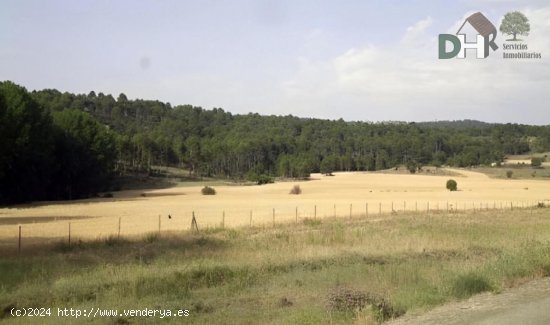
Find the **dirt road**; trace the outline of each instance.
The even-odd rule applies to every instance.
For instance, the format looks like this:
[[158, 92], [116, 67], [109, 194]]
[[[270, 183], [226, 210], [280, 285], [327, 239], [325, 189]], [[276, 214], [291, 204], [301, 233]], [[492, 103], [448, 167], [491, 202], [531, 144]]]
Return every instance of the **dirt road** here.
[[518, 287], [504, 290], [500, 294], [488, 293], [479, 294], [464, 301], [450, 303], [436, 308], [426, 313], [418, 315], [411, 314], [387, 323], [388, 325], [439, 324], [453, 325], [464, 324], [502, 325], [513, 324], [529, 325], [534, 324], [550, 324], [550, 278], [542, 278], [527, 283]]

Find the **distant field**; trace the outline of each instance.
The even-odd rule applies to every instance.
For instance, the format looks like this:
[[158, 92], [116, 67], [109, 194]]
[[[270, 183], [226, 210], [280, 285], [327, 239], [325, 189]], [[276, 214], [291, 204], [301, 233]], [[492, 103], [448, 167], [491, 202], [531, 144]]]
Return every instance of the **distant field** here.
[[507, 165], [509, 166], [495, 167], [479, 167], [472, 169], [476, 171], [487, 175], [493, 178], [508, 179], [507, 172], [510, 171], [513, 173], [510, 179], [515, 180], [521, 179], [542, 180], [546, 180], [550, 181], [550, 168], [546, 167], [542, 168], [533, 168], [528, 165], [527, 166], [521, 165]]
[[[83, 200], [79, 201], [43, 203], [0, 209], [0, 244], [14, 246], [18, 230], [18, 218], [22, 226], [22, 237], [56, 238], [68, 236], [68, 223], [71, 222], [71, 234], [72, 238], [104, 238], [118, 233], [119, 219], [121, 235], [134, 235], [159, 230], [159, 217], [161, 231], [177, 231], [189, 229], [193, 210], [201, 228], [219, 226], [223, 221], [227, 227], [258, 225], [270, 225], [282, 222], [294, 222], [297, 216], [299, 220], [305, 218], [350, 217], [365, 217], [368, 209], [369, 219], [381, 213], [397, 212], [410, 211], [461, 210], [505, 208], [533, 205], [537, 202], [550, 199], [550, 187], [547, 182], [527, 179], [513, 180], [491, 178], [481, 173], [456, 169], [446, 171], [461, 175], [457, 176], [398, 175], [374, 173], [336, 173], [333, 177], [314, 174], [311, 181], [283, 182], [260, 186], [216, 186], [217, 196], [203, 196], [200, 192], [201, 186], [194, 186], [145, 191], [141, 190], [116, 192], [113, 198]], [[445, 182], [451, 177], [457, 179], [459, 191], [451, 192], [445, 189]], [[290, 195], [289, 190], [295, 184], [299, 184], [303, 192], [299, 195]], [[9, 218], [10, 222], [2, 222], [2, 218]]]
[[[508, 166], [530, 166], [531, 164], [531, 159], [534, 157], [543, 158], [547, 158], [550, 153], [536, 153], [538, 154], [520, 155], [508, 155], [503, 164], [503, 165]], [[544, 167], [550, 167], [550, 161], [546, 161], [542, 163], [543, 168]]]

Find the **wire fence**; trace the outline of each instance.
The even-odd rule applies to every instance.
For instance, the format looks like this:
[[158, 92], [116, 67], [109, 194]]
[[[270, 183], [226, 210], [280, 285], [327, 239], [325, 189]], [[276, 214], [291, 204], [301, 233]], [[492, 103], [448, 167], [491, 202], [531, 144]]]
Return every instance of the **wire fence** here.
[[275, 207], [235, 208], [222, 209], [206, 207], [195, 209], [183, 209], [170, 214], [160, 214], [147, 217], [140, 216], [134, 218], [130, 216], [120, 217], [79, 218], [61, 217], [50, 222], [37, 222], [41, 218], [29, 218], [33, 223], [25, 223], [26, 217], [19, 218], [20, 224], [0, 225], [0, 252], [15, 251], [19, 253], [27, 248], [49, 242], [61, 241], [69, 245], [81, 240], [88, 240], [137, 236], [151, 233], [186, 232], [193, 230], [199, 232], [211, 228], [268, 227], [273, 227], [280, 224], [299, 223], [307, 219], [345, 218], [350, 219], [363, 218], [367, 220], [382, 219], [393, 214], [421, 213], [428, 214], [486, 211], [499, 211], [525, 209], [532, 209], [549, 206], [549, 200], [519, 201], [480, 201], [474, 202], [454, 201], [405, 201], [378, 201], [354, 202], [347, 204], [312, 203], [293, 206], [289, 205]]

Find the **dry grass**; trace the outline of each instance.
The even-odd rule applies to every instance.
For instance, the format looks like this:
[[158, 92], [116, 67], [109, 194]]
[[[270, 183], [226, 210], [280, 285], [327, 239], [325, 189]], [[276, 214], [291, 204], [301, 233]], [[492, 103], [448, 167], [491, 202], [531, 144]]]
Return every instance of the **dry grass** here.
[[[114, 238], [74, 244], [71, 248], [64, 244], [42, 248], [41, 253], [25, 252], [23, 258], [0, 258], [0, 306], [42, 306], [84, 308], [189, 308], [192, 314], [185, 323], [216, 323], [309, 324], [326, 323], [341, 324], [375, 322], [404, 311], [423, 310], [450, 300], [463, 299], [478, 292], [488, 290], [497, 291], [506, 286], [550, 274], [550, 221], [548, 209], [498, 211], [486, 211], [430, 214], [420, 213], [399, 214], [375, 220], [326, 218], [321, 221], [264, 228], [220, 229], [203, 230], [201, 235], [182, 233], [146, 236], [120, 240]], [[333, 308], [335, 297], [345, 299], [345, 308]], [[157, 319], [128, 318], [119, 320], [140, 323]], [[340, 288], [353, 288], [352, 294], [338, 295]], [[60, 318], [43, 319], [44, 323], [58, 323]], [[116, 320], [90, 319], [98, 324]], [[181, 323], [181, 319], [170, 319], [165, 322]]]
[[[158, 230], [160, 217], [161, 231], [180, 231], [189, 229], [193, 210], [201, 228], [220, 226], [225, 212], [225, 227], [272, 225], [274, 218], [276, 223], [295, 221], [297, 209], [298, 219], [309, 218], [349, 217], [351, 212], [352, 217], [366, 217], [367, 203], [369, 218], [378, 218], [379, 212], [426, 211], [429, 205], [430, 210], [446, 211], [448, 205], [451, 210], [510, 207], [510, 201], [515, 206], [535, 205], [539, 201], [550, 199], [550, 189], [545, 182], [534, 180], [508, 180], [494, 179], [480, 173], [462, 170], [448, 170], [454, 174], [460, 173], [463, 177], [457, 177], [459, 192], [448, 192], [445, 187], [448, 176], [398, 175], [371, 173], [336, 173], [334, 177], [312, 175], [312, 180], [296, 182], [304, 192], [300, 195], [288, 195], [288, 182], [258, 186], [216, 186], [217, 196], [203, 196], [200, 192], [201, 186], [172, 188], [163, 190], [114, 192], [114, 198], [107, 198], [65, 202], [54, 202], [0, 209], [0, 218], [31, 218], [32, 223], [22, 221], [23, 238], [34, 237], [55, 238], [68, 236], [68, 220], [60, 220], [67, 217], [90, 217], [92, 218], [71, 220], [72, 238], [104, 238], [117, 233], [120, 217], [122, 235], [135, 235]], [[0, 223], [0, 237], [14, 243], [19, 225]]]

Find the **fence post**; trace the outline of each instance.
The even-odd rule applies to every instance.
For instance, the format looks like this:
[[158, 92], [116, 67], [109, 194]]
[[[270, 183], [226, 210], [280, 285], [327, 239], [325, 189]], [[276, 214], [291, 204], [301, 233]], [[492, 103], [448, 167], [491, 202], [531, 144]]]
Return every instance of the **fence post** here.
[[368, 218], [368, 201], [366, 204], [366, 210], [365, 208], [366, 214], [366, 218]]
[[314, 219], [316, 219], [317, 213], [317, 209], [315, 204], [314, 209]]
[[379, 214], [381, 217], [382, 212], [381, 211], [381, 201], [379, 204]]
[[393, 213], [394, 212], [394, 208], [393, 201], [391, 201], [391, 212]]
[[196, 220], [194, 211], [192, 211], [192, 216], [191, 231], [196, 231], [197, 233], [199, 232], [198, 225]]
[[158, 215], [158, 230], [160, 236], [161, 230], [161, 215]]
[[418, 205], [416, 200], [415, 203], [415, 212], [418, 212]]
[[427, 211], [429, 214], [430, 209], [429, 204], [429, 200], [427, 203]]
[[223, 210], [222, 215], [222, 229], [226, 228], [225, 227], [225, 210]]
[[18, 253], [20, 256], [21, 252], [21, 225], [19, 225], [19, 229], [18, 242]]
[[121, 217], [119, 217], [118, 224], [118, 230], [117, 239], [120, 239], [121, 227]]
[[68, 244], [70, 248], [71, 245], [71, 224], [69, 221], [68, 226]]

